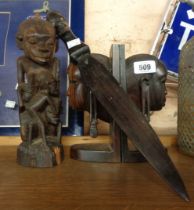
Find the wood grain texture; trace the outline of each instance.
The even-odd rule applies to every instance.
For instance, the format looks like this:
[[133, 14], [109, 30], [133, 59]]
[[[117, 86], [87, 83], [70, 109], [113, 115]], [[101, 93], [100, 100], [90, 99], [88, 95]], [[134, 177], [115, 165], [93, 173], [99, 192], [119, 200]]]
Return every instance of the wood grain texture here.
[[[73, 160], [68, 157], [69, 146], [71, 141], [79, 143], [92, 140], [87, 137], [67, 137], [62, 140], [68, 144], [65, 146], [66, 154], [65, 161], [60, 165], [54, 168], [38, 169], [27, 168], [20, 166], [16, 163], [16, 146], [12, 145], [4, 146], [0, 145], [0, 209], [13, 210], [184, 210], [194, 210], [194, 183], [193, 179], [194, 169], [193, 158], [181, 154], [176, 147], [169, 147], [169, 153], [172, 159], [184, 180], [192, 201], [187, 203], [180, 199], [161, 179], [147, 163], [135, 164], [102, 164], [81, 162]], [[104, 141], [102, 137], [94, 141]], [[164, 136], [163, 140], [167, 140]], [[167, 137], [169, 140], [171, 137]], [[2, 138], [1, 136], [0, 143]]]
[[[63, 136], [62, 139], [62, 143], [65, 147], [70, 146], [76, 144], [80, 144], [87, 143], [85, 144], [92, 143], [108, 143], [111, 141], [110, 136], [105, 135], [101, 135], [96, 138], [92, 138], [89, 136]], [[20, 144], [21, 143], [21, 139], [20, 136], [0, 136], [0, 146], [15, 146]], [[175, 145], [176, 145], [176, 138], [175, 134], [174, 136], [170, 135], [172, 136], [160, 136], [160, 139], [162, 143], [165, 147], [169, 147]]]

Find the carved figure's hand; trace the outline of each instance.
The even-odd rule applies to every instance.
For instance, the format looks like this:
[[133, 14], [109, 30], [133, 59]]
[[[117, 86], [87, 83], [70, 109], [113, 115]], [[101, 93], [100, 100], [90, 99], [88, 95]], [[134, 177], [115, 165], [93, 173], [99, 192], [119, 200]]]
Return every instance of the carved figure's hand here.
[[59, 116], [56, 114], [52, 112], [49, 111], [51, 110], [47, 110], [46, 116], [49, 123], [54, 124], [52, 125], [57, 125], [59, 122]]

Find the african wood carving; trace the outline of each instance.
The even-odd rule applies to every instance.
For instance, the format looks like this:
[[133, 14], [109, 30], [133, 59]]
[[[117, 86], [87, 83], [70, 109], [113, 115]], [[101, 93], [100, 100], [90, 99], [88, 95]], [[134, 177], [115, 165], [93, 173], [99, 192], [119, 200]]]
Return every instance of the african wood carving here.
[[[163, 63], [158, 59], [154, 56], [147, 54], [139, 54], [130, 57], [126, 59], [126, 70], [127, 88], [127, 92], [129, 96], [140, 110], [146, 115], [149, 113], [146, 112], [161, 110], [165, 104], [166, 98], [166, 90], [165, 83], [167, 75], [166, 69]], [[76, 65], [70, 64], [68, 68], [68, 75], [70, 83], [68, 91], [68, 94], [70, 102], [70, 106], [74, 109], [84, 110], [90, 112], [89, 106], [90, 108], [89, 101], [89, 90], [84, 84], [82, 80], [79, 68]], [[133, 73], [133, 66], [134, 62], [142, 60], [154, 60], [156, 63], [157, 69], [155, 74], [144, 74], [138, 75]], [[111, 66], [111, 62], [110, 58], [104, 55], [98, 54], [92, 54], [96, 59], [104, 65], [108, 72], [112, 72]], [[109, 122], [112, 120], [111, 116], [109, 115], [99, 102], [97, 102], [97, 117], [102, 120]]]
[[[71, 157], [75, 159], [99, 162], [140, 162], [145, 161], [145, 158], [138, 152], [130, 141], [128, 141], [126, 136], [114, 122], [114, 121], [100, 102], [93, 97], [91, 101], [91, 92], [89, 88], [86, 87], [82, 81], [78, 66], [71, 64], [69, 65], [68, 72], [70, 83], [68, 94], [72, 108], [84, 110], [90, 112], [90, 135], [95, 138], [97, 133], [97, 118], [110, 123], [111, 143], [110, 145], [95, 144], [89, 145], [85, 144], [73, 146], [71, 148]], [[122, 75], [127, 79], [124, 81], [120, 78], [122, 87], [127, 91], [128, 95], [147, 119], [149, 122], [150, 115], [150, 111], [160, 110], [165, 104], [166, 89], [165, 84], [167, 73], [166, 68], [162, 62], [154, 56], [147, 54], [138, 54], [125, 59], [121, 50], [121, 55], [117, 60], [118, 51], [119, 47], [113, 46], [116, 50], [111, 53], [116, 56], [112, 56], [111, 59], [106, 56], [98, 54], [92, 54], [105, 68], [108, 72], [112, 72], [118, 79]], [[134, 74], [134, 63], [139, 62], [150, 61], [150, 60], [155, 62], [156, 66], [156, 72], [152, 73]], [[121, 67], [121, 59], [125, 63], [124, 67]], [[111, 69], [111, 60], [113, 64]], [[89, 155], [93, 152], [93, 156]]]
[[47, 21], [42, 20], [38, 15], [33, 18], [26, 20], [20, 24], [16, 38], [17, 45], [25, 54], [17, 59], [17, 65], [18, 89], [19, 113], [21, 129], [20, 130], [22, 141], [18, 148], [17, 155], [17, 160], [19, 164], [32, 167], [51, 167], [60, 163], [63, 158], [63, 148], [60, 142], [61, 134], [60, 111], [61, 105], [60, 101], [59, 80], [59, 62], [54, 56], [56, 50], [57, 42], [54, 26]]
[[[78, 39], [69, 28], [63, 16], [56, 12], [51, 11], [47, 14], [47, 18], [56, 28], [57, 33], [59, 37], [65, 44], [69, 53], [71, 62], [77, 65], [80, 71], [83, 82], [90, 90], [112, 118], [136, 147], [159, 174], [182, 198], [188, 201], [189, 197], [187, 193], [183, 182], [179, 174], [163, 146], [155, 133], [148, 123], [147, 120], [137, 107], [132, 100], [123, 89], [115, 78], [107, 71], [106, 67], [93, 56], [90, 53], [89, 47]], [[93, 153], [91, 153], [89, 157], [93, 158]]]

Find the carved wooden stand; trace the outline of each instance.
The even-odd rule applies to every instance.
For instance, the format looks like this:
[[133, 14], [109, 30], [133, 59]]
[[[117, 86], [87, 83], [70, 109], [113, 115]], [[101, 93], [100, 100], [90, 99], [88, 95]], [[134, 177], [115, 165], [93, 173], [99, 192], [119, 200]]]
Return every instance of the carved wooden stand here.
[[[128, 140], [125, 134], [124, 133], [114, 121], [111, 124], [110, 132], [111, 132], [110, 139], [111, 137], [112, 143], [110, 144], [85, 144], [73, 145], [71, 148], [71, 157], [74, 159], [85, 161], [100, 162], [143, 162], [146, 160], [145, 159], [141, 153], [133, 148], [132, 150], [128, 145]], [[125, 56], [125, 52], [124, 45], [113, 45], [112, 48], [111, 52], [112, 62], [112, 69], [114, 77], [119, 81], [124, 90], [126, 90], [126, 79]]]

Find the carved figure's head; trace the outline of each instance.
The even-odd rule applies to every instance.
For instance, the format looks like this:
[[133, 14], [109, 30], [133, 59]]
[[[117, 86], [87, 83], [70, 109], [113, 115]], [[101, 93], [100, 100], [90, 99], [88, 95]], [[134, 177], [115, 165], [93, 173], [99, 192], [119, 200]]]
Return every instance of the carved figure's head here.
[[41, 64], [48, 63], [53, 57], [56, 50], [57, 42], [56, 38], [55, 29], [52, 25], [52, 24], [47, 21], [40, 19], [40, 17], [36, 17], [29, 19], [22, 22], [19, 27], [16, 37], [16, 41], [19, 48], [24, 51], [26, 57], [30, 58], [32, 60], [37, 63]]
[[[69, 86], [67, 92], [67, 94], [69, 98], [69, 103], [70, 107], [74, 109], [85, 110], [89, 111], [89, 106], [90, 108], [89, 101], [89, 94], [90, 90], [89, 89], [84, 83], [81, 77], [81, 73], [78, 67], [78, 66], [75, 65], [71, 63], [68, 68], [67, 70], [69, 81]], [[110, 63], [111, 63], [108, 57], [100, 54], [94, 54], [93, 52], [92, 56], [93, 56], [106, 67], [107, 71], [111, 72], [111, 67]], [[101, 111], [100, 115], [98, 115], [99, 117], [102, 113], [102, 115], [106, 112]], [[103, 115], [108, 118], [107, 116]]]
[[[167, 76], [167, 70], [164, 64], [156, 57], [152, 55], [146, 54], [137, 54], [126, 59], [127, 79], [128, 83], [127, 86], [129, 95], [133, 98], [139, 108], [141, 108], [141, 101], [142, 91], [146, 91], [141, 89], [142, 87], [142, 83], [147, 84], [147, 86], [149, 93], [150, 106], [150, 110], [154, 111], [162, 109], [163, 106], [165, 106], [166, 99], [166, 95], [167, 93], [165, 83]], [[156, 73], [136, 74], [134, 72], [134, 64], [135, 62], [146, 61], [155, 61], [156, 65]]]

